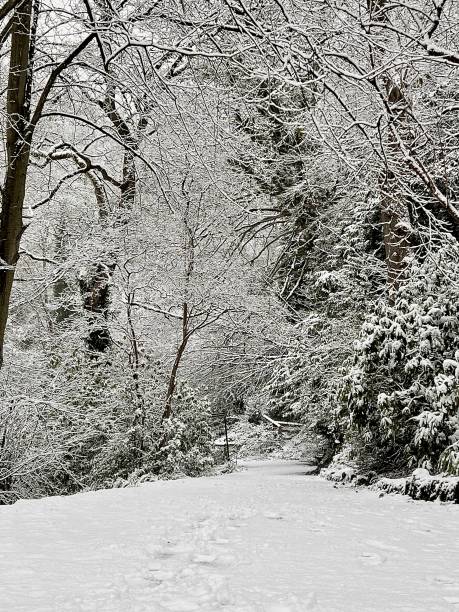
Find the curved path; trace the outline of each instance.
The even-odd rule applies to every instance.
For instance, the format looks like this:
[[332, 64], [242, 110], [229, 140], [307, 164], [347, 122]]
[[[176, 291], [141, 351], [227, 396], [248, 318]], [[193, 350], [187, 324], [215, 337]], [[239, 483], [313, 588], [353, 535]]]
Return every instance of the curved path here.
[[304, 612], [310, 609], [319, 612], [437, 612], [459, 611], [459, 507], [411, 501], [407, 498], [387, 496], [382, 498], [370, 491], [336, 487], [316, 476], [305, 476], [306, 467], [296, 462], [250, 462], [242, 472], [217, 477], [158, 482], [130, 488], [20, 502], [13, 506], [0, 508], [0, 610], [7, 612], [218, 612]]

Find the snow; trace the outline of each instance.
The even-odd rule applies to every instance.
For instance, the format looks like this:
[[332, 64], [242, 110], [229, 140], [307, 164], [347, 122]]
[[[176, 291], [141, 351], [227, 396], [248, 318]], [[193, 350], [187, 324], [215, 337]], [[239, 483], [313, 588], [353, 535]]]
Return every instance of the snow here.
[[248, 462], [245, 471], [221, 476], [150, 483], [138, 487], [35, 500], [0, 508], [0, 610], [7, 612], [211, 612], [221, 610], [231, 612], [374, 612], [430, 612], [459, 610], [459, 506], [417, 502], [401, 496], [378, 497], [376, 492], [339, 487], [316, 476], [305, 476], [306, 467], [296, 462]]

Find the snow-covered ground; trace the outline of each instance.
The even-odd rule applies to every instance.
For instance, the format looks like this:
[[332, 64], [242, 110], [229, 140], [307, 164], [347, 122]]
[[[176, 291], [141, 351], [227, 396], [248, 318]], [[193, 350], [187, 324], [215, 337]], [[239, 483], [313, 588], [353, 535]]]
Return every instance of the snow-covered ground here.
[[109, 612], [213, 611], [252, 612], [313, 611], [332, 612], [429, 612], [459, 610], [459, 507], [420, 502], [401, 497], [378, 497], [375, 492], [334, 487], [330, 482], [304, 475], [305, 467], [295, 462], [253, 462], [242, 472], [217, 477], [159, 482], [131, 488], [20, 502], [13, 506], [0, 508], [0, 611], [5, 612], [57, 612], [80, 611]]

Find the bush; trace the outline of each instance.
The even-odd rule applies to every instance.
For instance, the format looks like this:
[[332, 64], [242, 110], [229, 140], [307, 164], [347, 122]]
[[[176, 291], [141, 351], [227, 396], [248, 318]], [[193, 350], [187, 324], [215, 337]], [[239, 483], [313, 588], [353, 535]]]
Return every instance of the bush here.
[[213, 436], [211, 426], [211, 412], [209, 402], [205, 399], [198, 399], [194, 391], [185, 383], [180, 383], [174, 399], [174, 414], [171, 418], [164, 420], [159, 432], [155, 465], [155, 471], [166, 475], [183, 474], [191, 476], [196, 476], [204, 472], [213, 465]]
[[440, 251], [422, 263], [413, 263], [409, 280], [400, 289], [393, 305], [381, 302], [365, 320], [359, 341], [355, 345], [354, 364], [345, 378], [341, 391], [343, 424], [351, 432], [357, 432], [362, 442], [361, 455], [365, 453], [365, 442], [381, 463], [397, 460], [402, 465], [423, 467], [430, 470], [443, 469], [456, 474], [458, 470], [456, 438], [458, 428], [459, 380], [459, 292], [458, 258], [451, 249]]
[[[208, 402], [198, 399], [194, 391], [184, 385], [179, 385], [174, 401], [175, 416], [171, 422], [161, 423], [168, 378], [162, 365], [150, 356], [143, 354], [139, 367], [134, 371], [125, 351], [114, 346], [101, 355], [91, 355], [77, 339], [71, 348], [62, 342], [62, 348], [50, 342], [46, 352], [42, 350], [39, 374], [28, 382], [13, 369], [4, 369], [0, 381], [0, 503], [9, 503], [21, 498], [71, 494], [84, 490], [122, 486], [179, 472], [197, 476], [210, 465], [212, 445]], [[32, 355], [20, 355], [28, 362]], [[164, 440], [168, 442], [163, 448], [160, 443]]]

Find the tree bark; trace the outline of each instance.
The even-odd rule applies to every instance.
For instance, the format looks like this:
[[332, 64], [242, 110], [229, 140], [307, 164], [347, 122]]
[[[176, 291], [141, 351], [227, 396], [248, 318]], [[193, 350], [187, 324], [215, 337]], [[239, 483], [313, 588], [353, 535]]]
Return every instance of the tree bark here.
[[[91, 328], [87, 338], [87, 344], [92, 352], [104, 352], [111, 346], [111, 338], [108, 326], [108, 319], [112, 278], [115, 270], [117, 257], [116, 250], [107, 253], [107, 257], [93, 266], [86, 278], [80, 279], [80, 287], [83, 298], [83, 308], [94, 315]], [[122, 181], [120, 187], [120, 199], [116, 208], [114, 223], [115, 227], [121, 227], [128, 223], [134, 206], [137, 187], [137, 180], [135, 162], [135, 153], [138, 149], [139, 145], [138, 139], [132, 134], [132, 129], [118, 111], [116, 105], [116, 87], [109, 81], [107, 88], [105, 99], [100, 105], [116, 131], [120, 139], [126, 146], [123, 154]], [[108, 210], [108, 203], [100, 204], [106, 199], [102, 191], [94, 184], [96, 198], [99, 206], [99, 218], [104, 226], [108, 220], [106, 214], [100, 213]], [[141, 117], [139, 124], [139, 130], [147, 125], [145, 118]]]
[[112, 261], [100, 262], [94, 265], [87, 275], [80, 278], [80, 288], [83, 299], [83, 307], [90, 315], [90, 327], [86, 341], [90, 350], [94, 352], [104, 352], [111, 346], [111, 338], [107, 321], [109, 312], [110, 300], [110, 286], [116, 263], [113, 259]]
[[165, 408], [163, 413], [162, 420], [170, 418], [172, 414], [172, 401], [176, 386], [178, 370], [185, 351], [191, 334], [188, 328], [189, 318], [188, 305], [185, 301], [182, 308], [183, 309], [182, 316], [183, 317], [182, 324], [182, 338], [177, 350], [176, 356], [170, 373], [168, 386], [165, 403]]
[[[385, 71], [382, 76], [373, 79], [373, 83], [384, 105], [388, 123], [388, 143], [380, 143], [385, 150], [386, 167], [380, 178], [380, 198], [381, 204], [380, 215], [387, 268], [387, 289], [389, 302], [393, 303], [401, 283], [406, 275], [406, 271], [412, 244], [412, 231], [408, 204], [404, 195], [398, 185], [398, 180], [405, 164], [399, 144], [396, 139], [394, 133], [399, 131], [406, 134], [409, 138], [408, 112], [409, 102], [402, 90], [404, 83], [401, 75], [399, 86], [395, 81], [394, 76]], [[368, 0], [368, 9], [372, 20], [383, 25], [388, 24], [388, 18], [386, 10], [387, 0]], [[374, 71], [385, 63], [380, 44], [370, 47], [370, 60]]]
[[15, 6], [10, 29], [11, 46], [6, 109], [6, 150], [7, 166], [1, 194], [2, 207], [0, 217], [0, 368], [3, 363], [4, 340], [16, 264], [19, 258], [19, 249], [21, 237], [25, 229], [23, 222], [23, 210], [32, 139], [36, 125], [41, 117], [49, 95], [61, 73], [67, 69], [73, 61], [94, 39], [96, 33], [91, 33], [74, 48], [69, 55], [52, 69], [36, 103], [33, 113], [31, 111], [31, 101], [33, 77], [33, 65], [39, 9], [39, 0], [23, 0], [18, 3], [8, 3], [9, 10]]
[[7, 100], [7, 121], [6, 142], [7, 168], [1, 195], [2, 205], [0, 220], [0, 368], [3, 363], [3, 351], [6, 327], [9, 311], [9, 306], [16, 265], [19, 258], [19, 243], [24, 230], [23, 221], [23, 212], [32, 133], [29, 126], [32, 73], [30, 68], [33, 53], [32, 36], [32, 24], [33, 4], [32, 0], [27, 0], [14, 10], [11, 34], [11, 45]]
[[[383, 239], [387, 269], [387, 286], [389, 303], [393, 303], [398, 290], [406, 275], [406, 270], [411, 249], [411, 225], [407, 203], [403, 200], [403, 196], [396, 190], [390, 179], [381, 189], [381, 207], [380, 216], [383, 233]], [[392, 196], [387, 192], [393, 187]]]

